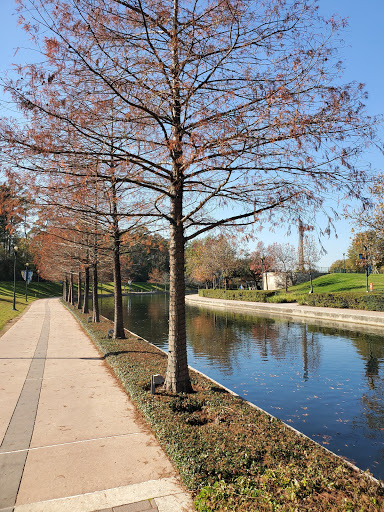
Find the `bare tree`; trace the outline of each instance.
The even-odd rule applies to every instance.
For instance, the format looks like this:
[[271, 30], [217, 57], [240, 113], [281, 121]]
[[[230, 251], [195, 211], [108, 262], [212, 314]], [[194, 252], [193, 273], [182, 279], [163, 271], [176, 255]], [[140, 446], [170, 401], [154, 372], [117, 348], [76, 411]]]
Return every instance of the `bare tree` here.
[[273, 270], [275, 265], [273, 249], [271, 247], [273, 246], [265, 246], [264, 242], [258, 240], [255, 250], [251, 252], [250, 259], [249, 268], [254, 280], [256, 285], [261, 281], [261, 288], [263, 288], [264, 282], [264, 273], [265, 275], [265, 283], [268, 288], [268, 272]]
[[186, 255], [186, 264], [187, 272], [193, 281], [202, 282], [211, 282], [214, 289], [217, 283], [223, 283], [226, 289], [228, 277], [231, 277], [238, 267], [238, 263], [235, 239], [231, 237], [222, 234], [216, 237], [209, 236], [202, 239], [195, 240], [188, 248]]
[[310, 279], [310, 292], [308, 293], [313, 293], [313, 272], [316, 271], [316, 263], [320, 260], [321, 254], [317, 246], [314, 236], [309, 234], [305, 234], [303, 241], [303, 259], [304, 269], [308, 272]]
[[283, 244], [275, 243], [269, 246], [269, 252], [273, 257], [274, 265], [274, 269], [281, 283], [284, 287], [286, 291], [288, 291], [288, 287], [294, 284], [294, 276], [295, 270], [297, 266], [297, 252], [295, 248], [292, 244], [286, 243]]
[[[38, 39], [42, 33], [41, 46], [47, 57], [46, 65], [32, 65], [20, 71], [29, 81], [6, 84], [24, 111], [55, 118], [93, 140], [99, 140], [100, 132], [93, 121], [102, 97], [114, 99], [115, 114], [126, 127], [119, 134], [119, 143], [114, 149], [114, 159], [130, 163], [129, 173], [119, 180], [141, 187], [155, 209], [149, 212], [142, 209], [136, 213], [164, 220], [170, 225], [170, 292], [169, 351], [166, 385], [168, 391], [191, 391], [186, 352], [184, 282], [184, 246], [187, 241], [224, 224], [240, 228], [274, 218], [274, 222], [295, 222], [322, 207], [330, 190], [334, 189], [342, 196], [360, 197], [363, 172], [354, 167], [355, 158], [372, 133], [372, 121], [366, 118], [362, 103], [364, 92], [359, 85], [335, 86], [333, 80], [341, 72], [336, 51], [338, 33], [344, 21], [320, 19], [315, 3], [304, 1], [268, 0], [264, 3], [233, 0], [191, 3], [184, 0], [161, 1], [97, 0], [20, 0], [21, 9], [34, 19], [25, 20], [25, 27]], [[56, 148], [47, 138], [34, 152], [64, 152], [65, 148]], [[3, 135], [11, 140], [13, 126], [3, 125]], [[103, 158], [106, 153], [99, 144], [96, 157]], [[75, 107], [78, 96], [83, 103], [78, 111]]]

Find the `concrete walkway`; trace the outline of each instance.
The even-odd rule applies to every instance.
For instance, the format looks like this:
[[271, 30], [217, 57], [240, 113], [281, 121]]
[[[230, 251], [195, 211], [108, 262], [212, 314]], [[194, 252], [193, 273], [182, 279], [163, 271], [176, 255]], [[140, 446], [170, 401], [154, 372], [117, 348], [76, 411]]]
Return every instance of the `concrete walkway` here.
[[186, 295], [186, 302], [191, 305], [204, 305], [205, 307], [220, 308], [238, 312], [258, 312], [265, 316], [282, 316], [287, 317], [295, 321], [306, 321], [311, 319], [328, 326], [356, 328], [357, 325], [369, 327], [382, 332], [384, 329], [384, 312], [335, 308], [316, 307], [301, 305], [294, 303], [262, 303], [246, 301], [227, 300], [201, 297], [196, 294]]
[[109, 371], [103, 359], [72, 316], [60, 303], [58, 299], [45, 299], [34, 302], [29, 309], [0, 339], [0, 512], [6, 512], [145, 512], [185, 512], [193, 510], [192, 498], [183, 488], [174, 468], [122, 389]]

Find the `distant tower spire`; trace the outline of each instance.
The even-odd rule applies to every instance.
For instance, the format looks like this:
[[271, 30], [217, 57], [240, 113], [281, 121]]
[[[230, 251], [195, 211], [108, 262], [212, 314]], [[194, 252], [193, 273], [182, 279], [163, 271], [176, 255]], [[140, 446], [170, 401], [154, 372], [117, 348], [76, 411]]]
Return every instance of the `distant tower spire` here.
[[299, 219], [299, 224], [298, 229], [299, 235], [298, 256], [298, 270], [300, 271], [304, 271], [304, 227], [300, 217]]

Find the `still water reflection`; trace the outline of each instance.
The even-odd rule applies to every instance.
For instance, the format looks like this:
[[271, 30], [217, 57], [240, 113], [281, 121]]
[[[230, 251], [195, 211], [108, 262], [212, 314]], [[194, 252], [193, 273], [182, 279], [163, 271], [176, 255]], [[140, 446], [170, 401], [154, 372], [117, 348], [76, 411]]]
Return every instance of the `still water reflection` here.
[[[375, 476], [384, 479], [384, 408], [383, 403], [384, 381], [384, 336], [288, 321], [277, 318], [264, 318], [258, 315], [209, 310], [203, 307], [187, 306], [188, 360], [189, 364], [301, 431], [333, 451], [354, 462], [362, 469], [369, 469]], [[125, 297], [125, 327], [162, 348], [167, 350], [168, 312], [168, 300], [166, 295], [143, 295]], [[102, 311], [105, 316], [113, 316], [113, 299], [102, 299]]]

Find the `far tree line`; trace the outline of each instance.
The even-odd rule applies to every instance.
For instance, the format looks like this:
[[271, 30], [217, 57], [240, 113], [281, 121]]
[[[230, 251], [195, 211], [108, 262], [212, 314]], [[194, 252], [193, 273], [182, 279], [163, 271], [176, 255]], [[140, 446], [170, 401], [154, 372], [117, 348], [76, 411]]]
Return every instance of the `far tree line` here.
[[254, 244], [255, 249], [251, 252], [241, 248], [242, 244], [237, 238], [226, 235], [222, 235], [215, 237], [210, 236], [195, 241], [186, 248], [186, 274], [192, 283], [214, 288], [218, 287], [225, 288], [232, 286], [255, 289], [264, 289], [267, 285], [266, 277], [267, 273], [274, 273], [279, 286], [287, 290], [290, 285], [295, 284], [297, 273], [305, 273], [311, 276], [317, 269], [316, 265], [322, 254], [317, 246], [313, 235], [306, 234], [303, 241], [302, 252], [291, 243], [277, 243], [267, 244], [258, 240]]

